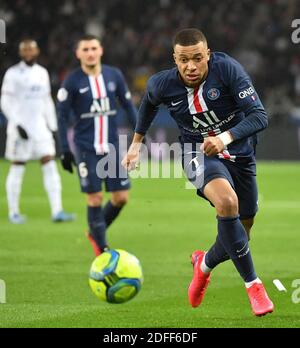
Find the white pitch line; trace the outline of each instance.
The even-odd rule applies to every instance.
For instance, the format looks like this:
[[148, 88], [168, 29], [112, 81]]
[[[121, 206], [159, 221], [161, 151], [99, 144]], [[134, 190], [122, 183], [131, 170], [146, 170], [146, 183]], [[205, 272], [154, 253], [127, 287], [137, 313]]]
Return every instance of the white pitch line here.
[[282, 291], [287, 292], [286, 288], [284, 286], [279, 279], [275, 279], [274, 278], [273, 283], [279, 291]]

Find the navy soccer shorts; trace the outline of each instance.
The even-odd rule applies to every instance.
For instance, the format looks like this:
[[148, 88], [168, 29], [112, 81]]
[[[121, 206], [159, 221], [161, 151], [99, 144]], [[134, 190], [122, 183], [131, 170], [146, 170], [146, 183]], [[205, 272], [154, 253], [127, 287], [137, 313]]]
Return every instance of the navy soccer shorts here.
[[87, 193], [94, 193], [102, 191], [102, 184], [105, 183], [105, 188], [107, 192], [112, 192], [126, 190], [130, 189], [130, 180], [127, 171], [121, 166], [121, 159], [119, 156], [118, 149], [116, 152], [112, 151], [105, 155], [98, 155], [93, 151], [91, 151], [76, 149], [76, 157], [77, 169], [80, 180], [81, 191]]
[[182, 164], [185, 172], [188, 178], [197, 189], [197, 194], [206, 199], [203, 192], [206, 184], [216, 178], [223, 178], [228, 180], [237, 195], [239, 203], [239, 209], [240, 219], [248, 219], [254, 217], [258, 209], [258, 193], [256, 179], [256, 165], [254, 157], [249, 157], [242, 159], [242, 162], [233, 162], [229, 160], [220, 159], [217, 157], [209, 157], [200, 153], [200, 151], [194, 151], [183, 152]]

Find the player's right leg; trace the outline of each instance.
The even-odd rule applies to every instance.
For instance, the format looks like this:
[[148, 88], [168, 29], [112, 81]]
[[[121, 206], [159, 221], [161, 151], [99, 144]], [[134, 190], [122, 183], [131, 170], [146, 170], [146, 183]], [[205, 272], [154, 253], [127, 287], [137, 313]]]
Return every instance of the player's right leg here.
[[108, 244], [106, 238], [106, 226], [103, 208], [102, 206], [103, 200], [103, 195], [101, 191], [102, 179], [97, 174], [97, 163], [103, 157], [97, 155], [92, 151], [81, 151], [77, 148], [76, 155], [77, 168], [80, 180], [81, 191], [86, 194], [87, 204], [87, 219], [89, 228], [87, 236], [92, 245], [94, 251], [97, 256], [108, 248]]
[[31, 144], [30, 140], [25, 140], [20, 137], [16, 129], [9, 124], [7, 135], [5, 157], [12, 162], [9, 171], [6, 181], [6, 187], [8, 206], [8, 213], [10, 222], [16, 224], [23, 224], [26, 220], [25, 216], [21, 215], [19, 205], [20, 197], [25, 169], [25, 164], [31, 155]]
[[[199, 151], [200, 145], [194, 144], [184, 144], [182, 155], [182, 164], [186, 175], [189, 180], [197, 190], [197, 194], [204, 198], [205, 198], [202, 192], [202, 188], [217, 175], [219, 176], [220, 169], [218, 159], [212, 158], [204, 157], [203, 153]], [[203, 299], [210, 280], [210, 273], [213, 267], [208, 267], [205, 261], [206, 252], [199, 250], [197, 250], [192, 253], [191, 259], [193, 267], [193, 278], [189, 286], [188, 293], [189, 301], [192, 306], [196, 307], [200, 305]], [[228, 256], [223, 246], [221, 251], [218, 247], [217, 250], [213, 249], [215, 251], [214, 255], [217, 255], [219, 261], [228, 259]], [[227, 170], [225, 166], [225, 170]], [[217, 244], [217, 240], [215, 244]]]
[[[192, 262], [194, 269], [194, 275], [188, 291], [189, 299], [192, 306], [196, 307], [200, 305], [202, 301], [210, 279], [210, 273], [215, 266], [217, 266], [210, 261], [217, 259], [220, 263], [223, 258], [227, 259], [230, 254], [223, 241], [223, 235], [219, 233], [215, 243], [208, 253], [198, 250], [193, 253], [192, 258]], [[212, 170], [213, 165], [218, 166], [218, 164], [209, 159], [205, 159], [206, 167], [207, 168], [206, 179], [203, 183], [205, 197], [216, 207], [218, 218], [221, 219], [229, 217], [238, 216], [238, 200], [236, 195], [229, 182], [223, 177], [210, 176], [212, 179], [209, 178], [209, 170]], [[240, 243], [236, 247], [241, 248]], [[202, 187], [198, 189], [204, 191]], [[210, 195], [211, 190], [214, 194]], [[244, 237], [247, 239], [246, 234]]]
[[9, 171], [6, 181], [6, 188], [8, 205], [9, 219], [11, 223], [16, 224], [23, 224], [26, 220], [25, 216], [21, 215], [19, 206], [20, 196], [25, 168], [25, 162], [12, 162]]
[[104, 209], [104, 214], [107, 228], [114, 222], [119, 215], [122, 210], [127, 203], [129, 198], [129, 190], [122, 190], [118, 191], [112, 191], [111, 194], [111, 199], [105, 204]]
[[102, 206], [103, 198], [103, 192], [97, 192], [93, 193], [87, 193], [87, 218], [89, 226], [89, 230], [88, 237], [93, 247], [96, 256], [100, 255], [104, 251], [108, 249], [108, 244], [106, 238], [106, 226], [104, 214]]
[[112, 174], [105, 178], [106, 191], [111, 193], [111, 197], [104, 207], [104, 214], [107, 227], [108, 227], [114, 222], [128, 202], [129, 198], [129, 190], [131, 186], [130, 181], [127, 170], [121, 165], [121, 160], [122, 158], [119, 153], [119, 147], [117, 143], [112, 146], [109, 154], [108, 155], [108, 160], [113, 167]]

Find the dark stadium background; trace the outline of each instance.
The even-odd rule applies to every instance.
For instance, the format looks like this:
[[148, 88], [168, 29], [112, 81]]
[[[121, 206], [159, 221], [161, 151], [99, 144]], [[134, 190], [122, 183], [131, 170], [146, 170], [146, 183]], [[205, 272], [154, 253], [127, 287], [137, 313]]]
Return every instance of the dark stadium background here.
[[[37, 40], [42, 52], [39, 62], [48, 69], [51, 77], [54, 98], [61, 82], [68, 72], [77, 65], [73, 53], [75, 40], [83, 33], [92, 33], [101, 36], [105, 50], [104, 62], [121, 68], [127, 78], [137, 106], [138, 106], [148, 77], [158, 70], [173, 67], [171, 38], [178, 29], [185, 27], [198, 27], [206, 33], [211, 50], [228, 52], [242, 63], [251, 76], [267, 110], [270, 119], [269, 128], [260, 137], [258, 152], [258, 159], [289, 160], [300, 160], [300, 44], [293, 43], [291, 37], [293, 31], [292, 24], [293, 19], [300, 18], [300, 5], [298, 0], [225, 1], [213, 0], [208, 1], [196, 0], [108, 0], [53, 0], [49, 2], [33, 0], [0, 0], [0, 18], [6, 21], [7, 43], [1, 44], [0, 83], [6, 69], [18, 61], [17, 44], [23, 38], [30, 36]], [[158, 133], [158, 139], [164, 139], [165, 133], [160, 131], [162, 127], [168, 127], [167, 138], [169, 142], [176, 140], [177, 132], [169, 117], [165, 116], [157, 120], [151, 134], [155, 138]], [[3, 155], [5, 135], [5, 127], [2, 120], [0, 131], [0, 154]]]

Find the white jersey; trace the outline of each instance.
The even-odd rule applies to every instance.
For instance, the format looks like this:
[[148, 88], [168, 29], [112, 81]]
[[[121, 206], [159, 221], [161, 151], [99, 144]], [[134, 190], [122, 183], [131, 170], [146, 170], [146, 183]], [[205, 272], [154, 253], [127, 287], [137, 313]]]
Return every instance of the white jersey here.
[[3, 81], [1, 95], [1, 107], [4, 114], [9, 121], [7, 130], [8, 136], [16, 131], [16, 126], [19, 125], [25, 129], [30, 139], [35, 141], [46, 140], [52, 138], [51, 131], [57, 131], [57, 121], [54, 103], [51, 97], [51, 90], [49, 76], [47, 70], [38, 64], [29, 67], [25, 62], [21, 62], [9, 68], [5, 74]]

